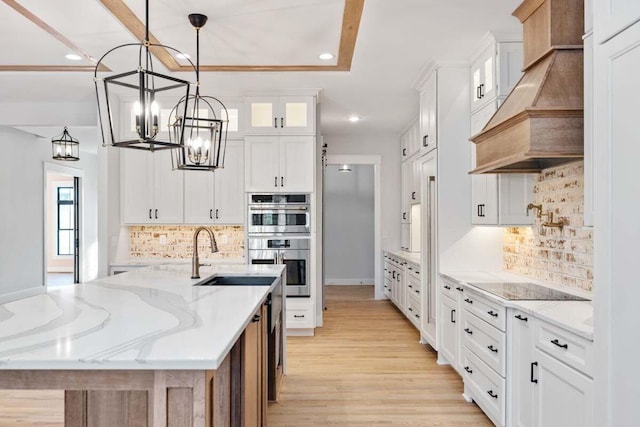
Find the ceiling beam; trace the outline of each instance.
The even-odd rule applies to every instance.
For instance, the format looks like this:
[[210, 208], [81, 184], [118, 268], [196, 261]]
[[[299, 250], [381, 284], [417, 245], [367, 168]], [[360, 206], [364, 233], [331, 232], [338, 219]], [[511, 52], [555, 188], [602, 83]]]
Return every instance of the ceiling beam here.
[[[15, 0], [0, 0], [60, 42], [90, 62], [94, 63], [97, 61], [90, 54], [75, 44], [69, 39], [48, 24], [23, 6]], [[0, 71], [94, 71], [95, 66], [87, 66], [41, 65], [0, 65]], [[99, 69], [101, 71], [110, 71], [107, 67], [102, 65]]]

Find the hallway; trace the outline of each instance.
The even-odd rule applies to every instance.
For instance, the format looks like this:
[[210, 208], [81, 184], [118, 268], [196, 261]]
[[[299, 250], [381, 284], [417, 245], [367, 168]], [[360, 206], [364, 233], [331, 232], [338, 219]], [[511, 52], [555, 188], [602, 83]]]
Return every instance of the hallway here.
[[418, 332], [388, 301], [373, 301], [373, 286], [327, 286], [327, 310], [324, 317], [324, 327], [316, 329], [316, 337], [288, 337], [288, 371], [278, 404], [269, 406], [269, 425], [286, 427], [313, 426], [373, 426], [377, 425], [398, 426], [491, 426], [491, 423], [475, 404], [466, 403], [462, 398], [462, 380], [450, 367], [437, 365], [435, 352], [426, 346], [420, 345]]

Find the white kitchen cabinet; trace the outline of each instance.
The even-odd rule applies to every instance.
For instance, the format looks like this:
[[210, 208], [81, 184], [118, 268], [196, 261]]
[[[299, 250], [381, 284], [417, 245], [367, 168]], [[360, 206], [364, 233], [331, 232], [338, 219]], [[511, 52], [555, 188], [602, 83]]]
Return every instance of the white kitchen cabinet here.
[[604, 42], [619, 34], [632, 25], [640, 20], [640, 3], [636, 0], [610, 0], [606, 1], [595, 1], [593, 4], [593, 15], [596, 20], [598, 43]]
[[534, 385], [534, 421], [533, 425], [537, 427], [590, 427], [594, 426], [593, 419], [594, 400], [593, 395], [593, 380], [578, 372], [542, 351], [536, 348], [535, 353], [535, 362], [532, 378], [537, 381]]
[[312, 193], [314, 189], [314, 161], [315, 137], [311, 136], [247, 136], [245, 140], [245, 188], [247, 192], [281, 192]]
[[438, 351], [451, 365], [455, 367], [456, 360], [458, 352], [457, 326], [456, 323], [459, 316], [456, 301], [446, 296], [442, 295], [440, 299], [440, 305], [439, 320], [441, 327], [441, 339], [438, 347]]
[[244, 224], [244, 207], [246, 202], [244, 198], [244, 143], [240, 140], [227, 141], [224, 167], [213, 172], [190, 171], [185, 173], [184, 215], [186, 224]]
[[245, 112], [245, 107], [244, 102], [240, 99], [226, 99], [222, 98], [221, 100], [224, 104], [227, 110], [226, 116], [221, 106], [216, 103], [211, 103], [216, 109], [216, 116], [224, 120], [228, 120], [227, 125], [227, 138], [232, 140], [242, 138], [244, 135], [244, 126], [246, 125]]
[[475, 112], [495, 99], [506, 97], [513, 88], [522, 75], [523, 55], [523, 46], [521, 41], [497, 41], [492, 35], [487, 35], [485, 46], [472, 61], [471, 70], [471, 110]]
[[157, 151], [153, 153], [141, 150], [123, 149], [121, 153], [121, 190], [122, 220], [123, 224], [178, 224], [183, 222], [183, 171], [173, 171], [170, 150]]
[[412, 181], [413, 165], [410, 161], [404, 161], [401, 166], [401, 224], [408, 224], [411, 222], [410, 207], [410, 189]]
[[401, 159], [402, 161], [406, 160], [412, 156], [420, 150], [420, 145], [419, 136], [420, 132], [419, 121], [417, 121], [401, 135], [400, 140]]
[[421, 163], [420, 158], [417, 156], [410, 160], [411, 166], [411, 176], [409, 196], [409, 200], [410, 204], [419, 204], [421, 201], [421, 169]]
[[299, 135], [316, 133], [315, 124], [315, 96], [276, 96], [274, 97], [252, 97], [246, 98], [245, 105], [247, 119], [245, 133], [258, 134], [295, 134]]
[[435, 71], [426, 81], [420, 92], [420, 119], [419, 117], [420, 133], [419, 137], [420, 145], [420, 154], [423, 155], [436, 148], [438, 140], [437, 135], [437, 71]]
[[532, 382], [535, 359], [535, 348], [534, 325], [536, 318], [516, 309], [509, 309], [507, 322], [508, 360], [508, 371], [507, 380], [508, 388], [511, 392], [507, 402], [507, 416], [511, 427], [534, 427], [534, 399], [535, 383]]
[[410, 251], [411, 247], [411, 224], [407, 223], [403, 223], [402, 225], [401, 223], [401, 249], [405, 251]]
[[[472, 192], [472, 225], [532, 225], [534, 216], [527, 213], [527, 205], [533, 201], [534, 174], [471, 174]], [[480, 132], [496, 111], [498, 106], [496, 99], [475, 113], [471, 117], [471, 134], [474, 135]], [[476, 149], [475, 144], [471, 143], [471, 169], [475, 168], [476, 162]]]

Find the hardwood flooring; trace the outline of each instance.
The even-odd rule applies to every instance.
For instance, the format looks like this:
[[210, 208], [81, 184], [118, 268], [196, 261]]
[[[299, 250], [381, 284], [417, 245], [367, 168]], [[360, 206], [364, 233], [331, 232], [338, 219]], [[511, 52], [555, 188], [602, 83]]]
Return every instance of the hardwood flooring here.
[[[268, 412], [269, 427], [338, 426], [456, 426], [491, 426], [491, 423], [475, 404], [465, 402], [462, 398], [462, 380], [450, 367], [437, 365], [435, 352], [427, 346], [419, 345], [419, 333], [390, 302], [373, 300], [373, 286], [328, 286], [327, 291], [327, 309], [324, 319], [324, 327], [317, 329], [315, 337], [288, 337], [288, 374], [284, 380], [279, 403], [270, 405]], [[0, 391], [0, 427], [63, 427], [63, 391]]]
[[279, 403], [270, 406], [268, 414], [269, 426], [295, 427], [308, 426], [487, 426], [493, 425], [475, 404], [465, 402], [461, 396], [463, 389], [461, 378], [451, 367], [436, 365], [436, 354], [430, 347], [419, 344], [419, 333], [389, 301], [373, 301], [373, 286], [327, 286], [327, 303], [323, 328], [317, 328], [315, 337], [288, 337], [288, 373], [284, 380]]

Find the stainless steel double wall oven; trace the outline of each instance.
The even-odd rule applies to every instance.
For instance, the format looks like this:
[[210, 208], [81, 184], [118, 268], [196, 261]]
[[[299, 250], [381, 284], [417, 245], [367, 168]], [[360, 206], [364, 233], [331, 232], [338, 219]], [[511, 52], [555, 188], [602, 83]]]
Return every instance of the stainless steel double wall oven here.
[[248, 204], [248, 255], [250, 264], [285, 264], [287, 273], [286, 294], [289, 297], [310, 297], [310, 236], [311, 222], [309, 198], [309, 194], [250, 194]]

